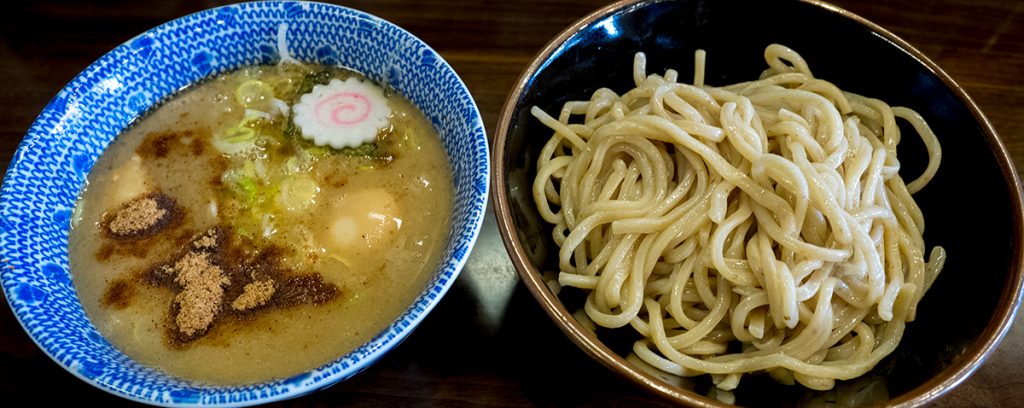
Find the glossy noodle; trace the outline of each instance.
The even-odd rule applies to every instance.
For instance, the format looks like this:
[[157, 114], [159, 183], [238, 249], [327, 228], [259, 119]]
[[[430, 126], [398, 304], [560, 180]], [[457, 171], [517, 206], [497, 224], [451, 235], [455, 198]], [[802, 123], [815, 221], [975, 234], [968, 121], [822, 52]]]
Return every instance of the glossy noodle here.
[[[641, 337], [632, 347], [637, 358], [661, 371], [678, 376], [709, 374], [719, 390], [733, 390], [746, 373], [767, 372], [779, 382], [823, 390], [867, 372], [895, 349], [920, 300], [943, 266], [945, 251], [936, 246], [926, 260], [923, 216], [911, 195], [925, 186], [937, 171], [941, 157], [940, 144], [921, 116], [912, 110], [840, 90], [837, 86], [813, 76], [806, 62], [791, 49], [773, 43], [764, 50], [769, 69], [758, 80], [719, 87], [704, 85], [704, 52], [697, 51], [693, 85], [680, 82], [676, 71], [647, 75], [644, 53], [635, 54], [633, 76], [636, 87], [621, 95], [606, 88], [598, 89], [588, 101], [568, 101], [554, 117], [535, 107], [531, 113], [555, 132], [541, 151], [533, 193], [540, 215], [553, 226], [553, 238], [559, 247], [557, 284], [586, 290], [585, 318], [604, 328], [632, 327]], [[923, 173], [907, 184], [901, 176], [896, 151], [902, 137], [896, 120], [907, 121], [927, 147], [928, 163]]]

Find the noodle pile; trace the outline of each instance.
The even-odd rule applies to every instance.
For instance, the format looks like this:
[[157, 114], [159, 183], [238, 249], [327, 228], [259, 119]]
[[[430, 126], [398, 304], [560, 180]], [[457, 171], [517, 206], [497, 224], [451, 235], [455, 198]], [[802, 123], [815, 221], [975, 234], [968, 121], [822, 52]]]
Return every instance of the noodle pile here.
[[[635, 54], [633, 74], [636, 87], [622, 95], [599, 88], [588, 101], [566, 102], [556, 119], [535, 106], [531, 113], [555, 132], [541, 151], [533, 193], [540, 215], [553, 226], [553, 238], [560, 248], [557, 284], [586, 290], [587, 298], [579, 317], [606, 328], [632, 327], [643, 338], [634, 344], [635, 357], [667, 374], [688, 377], [708, 373], [719, 390], [734, 390], [744, 373], [766, 372], [783, 384], [799, 383], [814, 390], [830, 390], [836, 382], [863, 375], [895, 349], [921, 298], [942, 268], [946, 252], [936, 246], [926, 262], [923, 238], [924, 219], [911, 195], [931, 181], [942, 157], [938, 140], [919, 114], [911, 110], [843, 91], [827, 81], [814, 78], [804, 60], [791, 49], [773, 43], [764, 50], [769, 68], [759, 80], [720, 87], [704, 86], [704, 51], [697, 51], [693, 86], [678, 82], [678, 72], [645, 75], [645, 54]], [[924, 173], [909, 184], [903, 181], [896, 152], [901, 136], [895, 119], [906, 120], [922, 138], [930, 159]]]

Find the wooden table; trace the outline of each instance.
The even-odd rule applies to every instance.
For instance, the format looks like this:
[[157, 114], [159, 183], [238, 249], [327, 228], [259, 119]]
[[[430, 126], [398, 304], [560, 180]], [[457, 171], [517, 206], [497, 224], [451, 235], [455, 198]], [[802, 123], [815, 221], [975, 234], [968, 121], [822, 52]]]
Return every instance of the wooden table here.
[[[491, 213], [475, 250], [455, 286], [413, 335], [369, 370], [328, 390], [280, 404], [291, 406], [327, 406], [342, 405], [378, 406], [439, 405], [445, 406], [572, 405], [623, 406], [664, 404], [662, 400], [622, 380], [589, 359], [558, 331], [519, 282], [499, 239]], [[56, 4], [13, 3], [0, 16], [0, 168], [5, 168], [24, 133], [45, 104], [77, 73], [110, 49], [139, 33], [168, 20], [218, 4], [214, 2], [169, 2], [109, 1], [98, 4], [75, 2]], [[938, 63], [969, 92], [997, 129], [1019, 166], [1024, 157], [1024, 2], [1009, 0], [835, 0], [837, 4], [882, 25], [913, 44]], [[389, 0], [343, 2], [401, 25], [434, 47], [458, 71], [476, 99], [489, 131], [494, 131], [498, 113], [512, 84], [535, 53], [560, 30], [603, 4], [602, 0], [572, 0], [550, 1]], [[18, 396], [32, 396], [36, 403], [96, 402], [102, 406], [130, 404], [79, 381], [48, 358], [29, 339], [7, 307], [0, 307], [0, 393], [6, 405]], [[968, 381], [940, 400], [936, 406], [1021, 406], [1024, 401], [1024, 324], [1018, 322], [989, 361]]]

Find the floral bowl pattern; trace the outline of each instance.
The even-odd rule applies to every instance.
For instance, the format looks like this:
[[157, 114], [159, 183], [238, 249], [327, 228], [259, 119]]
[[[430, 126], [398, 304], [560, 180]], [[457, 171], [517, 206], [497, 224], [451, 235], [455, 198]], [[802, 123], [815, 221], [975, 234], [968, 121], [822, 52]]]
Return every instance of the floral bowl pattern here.
[[[112, 50], [79, 74], [49, 103], [26, 134], [8, 169], [0, 195], [0, 281], [13, 312], [40, 348], [72, 374], [115, 395], [150, 404], [182, 406], [239, 406], [291, 398], [326, 387], [359, 373], [403, 340], [434, 307], [456, 279], [480, 230], [488, 192], [489, 163], [487, 140], [480, 114], [467, 88], [451, 67], [432, 49], [410, 33], [380, 18], [344, 7], [308, 2], [257, 2], [220, 7], [185, 16], [145, 32]], [[83, 311], [68, 272], [68, 228], [75, 200], [92, 165], [107, 145], [135, 119], [191, 83], [246, 65], [275, 63], [278, 59], [278, 30], [284, 30], [289, 54], [297, 60], [350, 67], [401, 92], [425, 113], [440, 136], [451, 163], [455, 193], [452, 225], [438, 270], [412, 304], [391, 325], [357, 349], [322, 366], [292, 378], [242, 386], [210, 386], [176, 378], [135, 362], [116, 349], [98, 333]]]

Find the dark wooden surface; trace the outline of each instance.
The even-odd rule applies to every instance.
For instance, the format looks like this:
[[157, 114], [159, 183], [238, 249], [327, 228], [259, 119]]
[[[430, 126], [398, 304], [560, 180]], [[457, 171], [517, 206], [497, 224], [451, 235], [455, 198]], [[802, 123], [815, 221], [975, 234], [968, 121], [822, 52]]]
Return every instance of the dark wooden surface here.
[[[415, 333], [366, 372], [322, 392], [279, 404], [291, 406], [477, 406], [626, 406], [663, 404], [661, 400], [622, 380], [589, 359], [560, 333], [519, 283], [501, 245], [493, 220], [488, 218], [478, 244], [456, 285]], [[48, 100], [76, 74], [110, 49], [139, 33], [168, 20], [220, 4], [212, 1], [182, 2], [105, 1], [44, 3], [15, 2], [0, 13], [0, 169], [5, 169], [23, 135]], [[969, 92], [1005, 141], [1019, 168], [1024, 156], [1024, 3], [1012, 0], [916, 0], [880, 1], [836, 0], [836, 4], [861, 15], [896, 33], [931, 57]], [[493, 131], [499, 111], [511, 86], [533, 55], [560, 30], [605, 3], [599, 0], [530, 1], [390, 0], [386, 1], [348, 1], [343, 4], [378, 15], [409, 30], [439, 51], [463, 78], [478, 103], [489, 131]], [[87, 385], [53, 363], [29, 339], [7, 307], [0, 307], [0, 395], [5, 405], [29, 396], [37, 403], [93, 402], [115, 406], [130, 404]], [[1018, 321], [995, 354], [975, 375], [936, 404], [942, 406], [1024, 406], [1024, 329]]]

